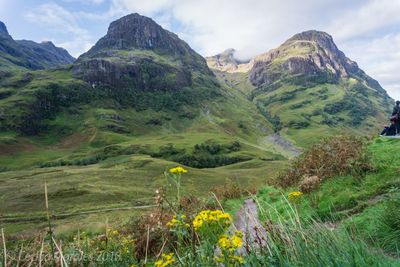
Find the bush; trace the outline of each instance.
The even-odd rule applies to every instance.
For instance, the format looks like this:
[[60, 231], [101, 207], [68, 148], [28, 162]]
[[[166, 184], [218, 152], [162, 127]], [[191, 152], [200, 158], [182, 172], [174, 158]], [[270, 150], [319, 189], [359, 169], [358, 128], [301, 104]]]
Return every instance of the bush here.
[[218, 186], [212, 188], [211, 191], [212, 192], [216, 195], [217, 199], [221, 200], [238, 199], [244, 196], [248, 196], [256, 193], [257, 190], [254, 188], [245, 188], [235, 183], [231, 182], [229, 182], [224, 185]]
[[307, 105], [311, 103], [311, 100], [306, 100], [302, 101], [302, 102], [291, 105], [292, 110], [293, 109], [297, 109]]
[[310, 127], [310, 123], [306, 121], [291, 121], [288, 123], [288, 127], [296, 129], [303, 129], [308, 127], [309, 125]]
[[298, 183], [304, 175], [313, 176], [319, 176], [322, 180], [340, 175], [354, 175], [357, 177], [362, 177], [368, 171], [372, 169], [372, 166], [369, 154], [367, 153], [364, 140], [358, 137], [350, 136], [339, 136], [324, 139], [320, 142], [311, 147], [311, 148], [293, 161], [288, 171], [284, 174], [279, 176], [277, 182], [280, 186], [287, 187], [292, 186]]
[[246, 161], [251, 159], [250, 157], [240, 156], [234, 156], [214, 155], [210, 155], [194, 154], [190, 155], [188, 154], [181, 154], [173, 157], [170, 159], [181, 164], [195, 168], [213, 168], [233, 164], [239, 162]]

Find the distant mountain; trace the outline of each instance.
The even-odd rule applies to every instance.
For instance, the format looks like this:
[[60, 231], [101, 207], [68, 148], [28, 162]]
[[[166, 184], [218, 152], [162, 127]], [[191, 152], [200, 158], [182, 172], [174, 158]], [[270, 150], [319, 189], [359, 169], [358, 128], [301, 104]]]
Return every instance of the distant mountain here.
[[54, 44], [50, 42], [37, 43], [32, 41], [25, 40], [15, 41], [8, 32], [4, 23], [0, 21], [0, 69], [19, 68], [24, 68], [33, 70], [50, 68], [73, 63], [75, 59], [64, 49], [54, 46]]
[[232, 73], [235, 72], [248, 72], [252, 65], [247, 61], [243, 61], [238, 59], [234, 56], [236, 51], [234, 49], [230, 48], [221, 53], [214, 56], [208, 57], [206, 57], [207, 63], [210, 68], [215, 70]]
[[115, 21], [110, 24], [107, 34], [102, 38], [87, 52], [80, 56], [74, 66], [74, 71], [76, 75], [89, 82], [94, 86], [98, 85], [119, 86], [133, 88], [140, 90], [178, 90], [192, 85], [197, 76], [214, 76], [208, 68], [205, 60], [175, 34], [166, 30], [149, 18], [136, 14], [130, 14]]
[[312, 30], [294, 35], [280, 46], [256, 57], [244, 65], [234, 61], [230, 50], [208, 60], [209, 65], [225, 84], [246, 94], [257, 106], [260, 112], [274, 125], [275, 131], [283, 134], [300, 144], [307, 144], [322, 136], [342, 132], [357, 132], [363, 134], [377, 131], [381, 124], [386, 122], [386, 118], [393, 101], [379, 83], [358, 67], [357, 63], [347, 58], [343, 52], [338, 49], [331, 36], [324, 32]]
[[268, 52], [255, 57], [253, 61], [252, 68], [249, 75], [250, 79], [255, 86], [265, 85], [269, 85], [288, 76], [316, 76], [320, 75], [324, 76], [328, 79], [338, 80], [341, 78], [356, 78], [359, 80], [364, 80], [371, 86], [382, 92], [383, 90], [379, 83], [368, 76], [358, 67], [357, 63], [347, 58], [343, 52], [338, 49], [331, 36], [324, 32], [312, 30], [296, 34], [285, 42], [279, 47]]
[[5, 24], [4, 23], [0, 21], [0, 34], [3, 35], [9, 35], [8, 31]]

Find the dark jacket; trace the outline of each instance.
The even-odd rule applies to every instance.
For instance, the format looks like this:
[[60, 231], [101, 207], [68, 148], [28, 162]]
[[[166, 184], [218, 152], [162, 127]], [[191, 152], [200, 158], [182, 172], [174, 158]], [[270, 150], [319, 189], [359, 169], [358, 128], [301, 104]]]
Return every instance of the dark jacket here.
[[392, 116], [395, 115], [400, 112], [400, 106], [399, 105], [395, 105], [393, 109]]

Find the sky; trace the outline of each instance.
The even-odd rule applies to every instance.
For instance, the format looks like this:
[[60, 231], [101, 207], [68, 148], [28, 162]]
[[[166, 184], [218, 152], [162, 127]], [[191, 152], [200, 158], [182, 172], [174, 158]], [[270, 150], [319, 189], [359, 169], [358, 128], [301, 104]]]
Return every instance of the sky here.
[[332, 35], [338, 47], [351, 59], [357, 62], [360, 67], [379, 82], [393, 98], [400, 99], [400, 0], [222, 0], [0, 0], [0, 20], [5, 23], [14, 39], [26, 39], [38, 42], [51, 41], [57, 45], [66, 48], [73, 56], [77, 57], [94, 45], [99, 38], [105, 35], [110, 22], [123, 16], [135, 12], [152, 18], [166, 29], [176, 33], [201, 55], [208, 56], [221, 52], [228, 48], [236, 48], [237, 56], [243, 59], [252, 57], [276, 47], [296, 33], [312, 29], [325, 31]]

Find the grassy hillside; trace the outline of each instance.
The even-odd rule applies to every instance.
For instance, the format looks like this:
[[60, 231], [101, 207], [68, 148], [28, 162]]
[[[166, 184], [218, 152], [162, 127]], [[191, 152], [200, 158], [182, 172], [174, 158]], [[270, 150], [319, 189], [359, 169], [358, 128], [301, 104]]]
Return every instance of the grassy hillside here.
[[[305, 192], [295, 200], [296, 211], [301, 220], [315, 220], [325, 225], [333, 231], [339, 233], [349, 231], [354, 236], [366, 241], [370, 246], [383, 251], [394, 258], [398, 258], [400, 254], [399, 223], [400, 214], [398, 208], [400, 197], [400, 179], [398, 173], [398, 160], [395, 155], [400, 146], [400, 140], [379, 138], [371, 142], [366, 149], [365, 153], [370, 157], [368, 161], [372, 168], [362, 175], [353, 167], [346, 173], [329, 178], [322, 177], [322, 183], [314, 183], [313, 191]], [[305, 183], [301, 181], [283, 190], [271, 186], [265, 187], [259, 191], [257, 198], [264, 220], [290, 220], [291, 212], [287, 208], [288, 202], [287, 198], [290, 192], [305, 190], [300, 186]], [[307, 168], [297, 169], [300, 175], [308, 176], [304, 172]], [[360, 167], [366, 159], [359, 159], [359, 164], [354, 165]], [[327, 169], [331, 167], [319, 162], [320, 166]], [[336, 153], [334, 148], [331, 153]], [[392, 266], [399, 266], [398, 263]]]
[[[194, 177], [185, 185], [185, 190], [201, 195], [213, 187], [231, 181], [244, 185], [258, 186], [286, 165], [286, 154], [274, 148], [274, 144], [270, 142], [259, 143], [259, 137], [273, 133], [271, 124], [258, 112], [256, 107], [240, 93], [223, 86], [217, 88], [218, 95], [210, 100], [166, 98], [167, 102], [161, 102], [158, 109], [152, 108], [143, 109], [124, 105], [111, 97], [103, 97], [85, 83], [74, 78], [67, 69], [16, 73], [2, 80], [0, 90], [6, 92], [0, 102], [1, 127], [0, 140], [0, 179], [3, 186], [1, 192], [3, 203], [0, 212], [2, 218], [18, 218], [14, 220], [8, 219], [5, 229], [11, 233], [30, 233], [45, 226], [43, 221], [20, 222], [19, 217], [35, 218], [43, 213], [43, 188], [45, 180], [49, 185], [50, 201], [54, 214], [61, 214], [130, 207], [151, 203], [154, 191], [165, 181], [162, 174], [165, 169], [179, 164], [195, 167], [190, 169]], [[118, 225], [117, 215], [122, 220], [127, 211], [116, 210], [111, 212], [77, 216], [60, 219], [61, 231], [73, 230], [73, 224], [83, 221], [89, 230], [107, 217], [112, 217]], [[175, 110], [171, 104], [178, 103]], [[200, 88], [194, 88], [201, 93]]]
[[229, 87], [240, 92], [253, 102], [257, 106], [258, 110], [272, 125], [275, 131], [280, 133], [283, 137], [300, 147], [308, 147], [322, 138], [346, 132], [350, 134], [367, 135], [378, 133], [382, 123], [386, 122], [393, 103], [389, 98], [383, 97], [376, 91], [365, 84], [351, 78], [343, 79], [339, 82], [315, 82], [309, 81], [305, 84], [299, 80], [291, 78], [284, 82], [278, 82], [266, 89], [254, 87], [248, 79], [248, 73], [233, 73], [214, 71], [220, 81]]

